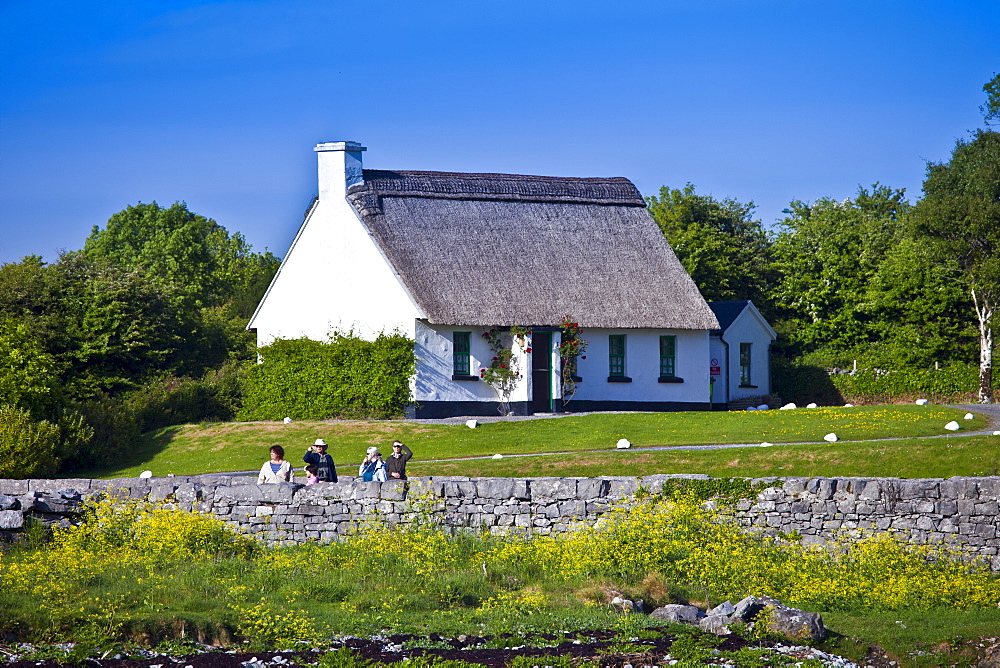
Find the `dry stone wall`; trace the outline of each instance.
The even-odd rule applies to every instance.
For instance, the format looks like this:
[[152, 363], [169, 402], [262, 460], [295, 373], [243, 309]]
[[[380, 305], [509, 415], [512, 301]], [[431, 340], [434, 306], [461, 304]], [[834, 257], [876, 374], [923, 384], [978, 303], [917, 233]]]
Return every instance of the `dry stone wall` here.
[[[189, 511], [209, 513], [272, 544], [335, 540], [365, 521], [407, 522], [429, 513], [441, 518], [446, 526], [502, 533], [514, 531], [544, 533], [566, 531], [581, 521], [593, 523], [616, 502], [633, 497], [640, 489], [656, 493], [672, 478], [709, 480], [707, 476], [654, 475], [642, 477], [565, 478], [490, 478], [432, 477], [382, 483], [343, 478], [340, 483], [258, 485], [255, 478], [215, 476], [101, 480], [77, 479], [45, 480], [0, 480], [0, 532], [21, 532], [28, 516], [50, 525], [68, 525], [77, 520], [82, 499], [114, 488], [118, 493]], [[736, 518], [743, 526], [766, 533], [800, 533], [807, 543], [822, 543], [841, 530], [859, 528], [894, 532], [911, 541], [965, 546], [972, 554], [989, 559], [994, 570], [1000, 571], [1000, 477], [935, 479], [847, 478], [769, 478], [752, 481], [766, 485], [757, 495], [736, 502]]]

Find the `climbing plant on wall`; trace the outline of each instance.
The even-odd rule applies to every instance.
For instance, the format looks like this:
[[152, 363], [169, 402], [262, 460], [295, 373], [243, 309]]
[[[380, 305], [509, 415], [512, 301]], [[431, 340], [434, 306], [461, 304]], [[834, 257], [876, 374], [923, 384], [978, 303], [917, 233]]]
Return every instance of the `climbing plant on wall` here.
[[[529, 328], [514, 325], [506, 332], [496, 327], [488, 329], [482, 335], [489, 345], [493, 354], [490, 364], [480, 370], [480, 377], [495, 390], [499, 400], [498, 412], [502, 415], [511, 415], [510, 397], [522, 377], [520, 366], [521, 354], [531, 352], [528, 342]], [[506, 341], [511, 341], [509, 346]]]
[[582, 338], [583, 330], [576, 321], [572, 320], [569, 316], [564, 316], [560, 323], [561, 335], [561, 342], [557, 349], [561, 362], [562, 401], [564, 406], [571, 400], [577, 390], [577, 358], [585, 358], [584, 354], [590, 342]]

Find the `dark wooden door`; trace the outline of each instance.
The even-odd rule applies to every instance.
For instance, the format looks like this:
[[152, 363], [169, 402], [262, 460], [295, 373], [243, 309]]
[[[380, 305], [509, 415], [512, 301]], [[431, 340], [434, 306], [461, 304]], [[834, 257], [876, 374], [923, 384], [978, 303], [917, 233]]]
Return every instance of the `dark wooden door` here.
[[532, 332], [531, 366], [532, 370], [532, 393], [530, 408], [532, 413], [546, 413], [552, 411], [551, 377], [552, 373], [551, 364], [552, 332]]

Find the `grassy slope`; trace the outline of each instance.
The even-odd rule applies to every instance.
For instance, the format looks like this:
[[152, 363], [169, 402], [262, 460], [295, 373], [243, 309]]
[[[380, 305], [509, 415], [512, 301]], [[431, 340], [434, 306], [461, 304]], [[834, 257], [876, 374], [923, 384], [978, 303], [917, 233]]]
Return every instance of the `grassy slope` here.
[[[112, 477], [133, 476], [148, 468], [157, 476], [258, 469], [272, 443], [284, 446], [288, 460], [298, 464], [307, 445], [320, 436], [331, 445], [330, 451], [342, 472], [351, 473], [369, 445], [377, 445], [387, 454], [392, 439], [400, 438], [416, 452], [409, 471], [415, 475], [636, 475], [663, 472], [695, 472], [722, 475], [895, 475], [903, 477], [941, 476], [992, 472], [1000, 460], [996, 436], [860, 444], [847, 442], [896, 437], [941, 435], [946, 421], [959, 420], [964, 431], [984, 428], [985, 419], [963, 420], [964, 411], [938, 406], [878, 406], [872, 407], [803, 409], [792, 411], [595, 414], [539, 420], [486, 423], [473, 430], [463, 425], [444, 425], [407, 422], [351, 422], [235, 423], [171, 427], [150, 434], [110, 470], [74, 472], [76, 476]], [[773, 442], [777, 443], [813, 442], [819, 445], [713, 451], [659, 452], [611, 452], [618, 438], [628, 438], [635, 447]], [[581, 451], [574, 457], [533, 457], [449, 463], [438, 460], [467, 457]], [[835, 432], [842, 441], [832, 446], [823, 442], [824, 434]]]

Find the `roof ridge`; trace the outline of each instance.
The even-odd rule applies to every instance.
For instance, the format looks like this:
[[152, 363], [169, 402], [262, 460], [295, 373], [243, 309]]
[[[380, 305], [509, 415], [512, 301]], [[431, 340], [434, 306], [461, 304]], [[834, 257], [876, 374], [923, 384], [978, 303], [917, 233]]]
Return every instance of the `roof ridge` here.
[[559, 177], [515, 174], [415, 171], [364, 170], [364, 182], [349, 188], [348, 193], [352, 198], [411, 197], [469, 200], [498, 200], [536, 202], [573, 202], [590, 204], [645, 207], [645, 202], [636, 187], [626, 177]]

